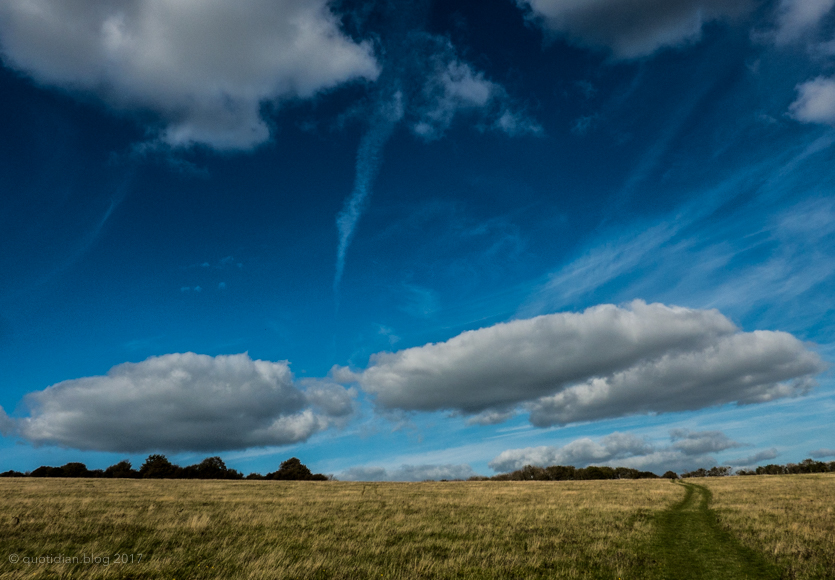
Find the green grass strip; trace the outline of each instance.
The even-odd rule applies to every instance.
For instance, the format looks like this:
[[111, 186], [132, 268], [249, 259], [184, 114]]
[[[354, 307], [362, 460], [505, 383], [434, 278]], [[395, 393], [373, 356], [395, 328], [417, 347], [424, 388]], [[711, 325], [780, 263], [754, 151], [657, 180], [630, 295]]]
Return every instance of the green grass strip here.
[[689, 483], [680, 483], [687, 489], [683, 500], [657, 516], [657, 531], [646, 558], [645, 578], [665, 580], [733, 580], [738, 579], [761, 580], [779, 580], [781, 576], [780, 570], [765, 560], [761, 554], [744, 546], [734, 537], [720, 526], [715, 514], [709, 507], [711, 492], [705, 487]]

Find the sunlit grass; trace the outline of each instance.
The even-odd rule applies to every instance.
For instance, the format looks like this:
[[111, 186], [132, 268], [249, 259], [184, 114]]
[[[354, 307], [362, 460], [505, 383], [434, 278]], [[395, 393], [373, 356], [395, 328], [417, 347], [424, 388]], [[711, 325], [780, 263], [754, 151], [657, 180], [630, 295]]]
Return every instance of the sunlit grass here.
[[835, 579], [835, 474], [789, 475], [743, 477], [699, 478], [691, 481], [709, 488], [713, 493], [713, 507], [719, 518], [721, 525], [746, 545], [765, 554], [765, 556], [784, 570], [784, 577], [801, 580], [824, 579]]
[[[19, 479], [0, 481], [3, 506], [2, 543], [5, 547], [2, 578], [246, 578], [272, 580], [279, 578], [616, 578], [638, 567], [634, 546], [646, 542], [652, 532], [651, 516], [681, 498], [683, 489], [664, 480], [547, 482], [352, 483], [107, 480]], [[79, 563], [25, 564], [22, 559], [43, 556], [79, 557]], [[110, 565], [83, 562], [84, 555], [110, 559]], [[126, 555], [129, 563], [116, 563], [118, 553]], [[7, 561], [11, 553], [21, 559], [15, 565]]]
[[[90, 578], [182, 579], [375, 578], [641, 578], [644, 570], [657, 526], [654, 516], [682, 499], [684, 489], [665, 480], [640, 480], [537, 482], [362, 483], [326, 482], [47, 479], [0, 479], [2, 559], [0, 574], [3, 579]], [[784, 571], [784, 577], [805, 580], [835, 578], [835, 474], [710, 478], [693, 480], [713, 490], [713, 506], [723, 527], [748, 546], [762, 553]], [[24, 558], [78, 558], [79, 562], [25, 563]], [[8, 560], [13, 553], [20, 559], [16, 564]], [[85, 563], [84, 557], [101, 559]]]

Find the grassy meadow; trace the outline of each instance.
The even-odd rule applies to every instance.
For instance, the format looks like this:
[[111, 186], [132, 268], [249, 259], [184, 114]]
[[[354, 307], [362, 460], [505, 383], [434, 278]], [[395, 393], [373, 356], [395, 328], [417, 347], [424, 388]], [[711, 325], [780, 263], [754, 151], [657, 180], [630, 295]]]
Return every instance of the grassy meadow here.
[[[52, 479], [0, 479], [2, 503], [0, 578], [9, 579], [86, 578], [187, 579], [372, 578], [641, 578], [646, 570], [657, 516], [684, 498], [684, 486], [660, 480], [533, 482], [462, 482], [386, 483], [156, 480]], [[745, 542], [775, 556], [782, 565], [790, 561], [797, 578], [832, 578], [834, 476], [779, 476], [761, 477], [705, 478], [694, 482], [709, 486], [723, 523]]]
[[[12, 565], [3, 554], [2, 578], [68, 578], [252, 579], [305, 578], [615, 578], [638, 566], [632, 546], [647, 540], [652, 531], [651, 516], [679, 499], [683, 491], [666, 480], [554, 482], [348, 483], [336, 482], [16, 479], [0, 481], [3, 508], [2, 545], [21, 560]], [[23, 557], [51, 556], [79, 557], [79, 563], [23, 563]], [[109, 565], [82, 562], [84, 554], [110, 558]], [[128, 563], [116, 563], [116, 554], [127, 554]]]
[[835, 474], [810, 474], [806, 475], [777, 475], [771, 476], [703, 478], [687, 480], [709, 488], [713, 497], [712, 506], [722, 527], [730, 532], [745, 545], [762, 553], [784, 571], [784, 577], [797, 580], [835, 579]]

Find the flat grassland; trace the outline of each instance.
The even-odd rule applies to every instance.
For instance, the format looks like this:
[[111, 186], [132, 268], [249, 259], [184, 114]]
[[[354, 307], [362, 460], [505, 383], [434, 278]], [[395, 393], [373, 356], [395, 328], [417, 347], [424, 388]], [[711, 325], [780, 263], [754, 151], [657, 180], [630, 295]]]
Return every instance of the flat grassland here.
[[709, 488], [713, 496], [712, 507], [717, 515], [720, 525], [747, 546], [764, 554], [766, 558], [782, 569], [785, 578], [804, 580], [821, 579], [835, 579], [835, 474], [811, 474], [807, 475], [790, 475], [700, 478], [687, 480]]
[[[652, 516], [684, 496], [682, 488], [665, 480], [554, 482], [494, 482], [382, 483], [242, 481], [16, 479], [0, 481], [2, 512], [0, 577], [11, 579], [60, 578], [260, 579], [299, 578], [616, 578], [639, 565], [633, 547], [650, 539]], [[80, 558], [78, 563], [25, 563], [42, 557]], [[84, 556], [109, 557], [109, 565], [84, 562]], [[126, 554], [127, 563], [116, 563], [117, 554]], [[16, 554], [20, 561], [11, 565], [8, 555]]]
[[[652, 544], [656, 516], [684, 498], [684, 488], [664, 480], [633, 480], [554, 482], [351, 483], [328, 482], [49, 479], [0, 479], [0, 559], [0, 577], [7, 579], [88, 578], [196, 579], [361, 578], [642, 578], [653, 557], [646, 548]], [[722, 523], [745, 543], [775, 558], [784, 570], [789, 562], [799, 579], [832, 578], [834, 476], [802, 476], [703, 478], [694, 482], [709, 486]]]

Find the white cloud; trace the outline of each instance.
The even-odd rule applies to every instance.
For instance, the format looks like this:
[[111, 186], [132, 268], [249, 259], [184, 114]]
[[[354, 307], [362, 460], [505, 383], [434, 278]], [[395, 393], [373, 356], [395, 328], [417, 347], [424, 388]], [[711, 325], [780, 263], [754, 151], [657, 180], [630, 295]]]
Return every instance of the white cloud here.
[[450, 410], [495, 419], [521, 403], [531, 411], [531, 422], [539, 426], [636, 414], [694, 409], [731, 402], [752, 403], [801, 394], [812, 386], [811, 376], [824, 370], [820, 358], [788, 333], [765, 331], [743, 333], [716, 310], [698, 310], [634, 301], [626, 307], [602, 304], [579, 313], [560, 313], [504, 323], [461, 334], [445, 342], [372, 355], [368, 369], [350, 376], [368, 393], [373, 394], [381, 408], [421, 411]]
[[308, 379], [299, 381], [305, 388], [304, 392], [308, 402], [327, 416], [335, 418], [348, 418], [354, 413], [354, 400], [356, 396], [356, 389], [346, 389], [340, 385], [327, 380], [317, 379]]
[[126, 452], [231, 450], [257, 446], [280, 445], [303, 441], [351, 413], [351, 393], [334, 384], [314, 384], [306, 392], [296, 388], [288, 363], [253, 360], [246, 354], [213, 357], [191, 353], [153, 357], [139, 363], [126, 363], [113, 367], [107, 375], [68, 380], [25, 397], [31, 415], [17, 420], [17, 433], [29, 442], [82, 449]]
[[672, 412], [698, 409], [726, 403], [749, 404], [802, 395], [808, 392], [814, 384], [809, 376], [824, 370], [818, 355], [808, 351], [802, 343], [785, 332], [756, 331], [719, 337], [709, 346], [684, 351], [674, 350], [652, 359], [637, 361], [630, 367], [606, 376], [598, 377], [571, 386], [554, 395], [541, 398], [530, 406], [532, 423], [542, 427], [573, 422], [642, 413]]
[[410, 481], [466, 479], [476, 474], [468, 464], [448, 464], [446, 465], [403, 465], [396, 469], [390, 470], [380, 467], [353, 467], [339, 474], [336, 479], [347, 481]]
[[512, 106], [510, 97], [502, 86], [486, 78], [483, 72], [475, 70], [471, 65], [461, 60], [448, 39], [429, 35], [425, 39], [431, 52], [428, 58], [429, 68], [420, 72], [424, 80], [419, 94], [415, 95], [412, 109], [409, 114], [411, 131], [428, 142], [441, 138], [450, 127], [456, 115], [469, 112], [478, 116], [481, 120], [479, 127], [503, 132], [509, 136], [538, 135], [542, 133], [541, 126], [522, 111]]
[[[699, 466], [711, 466], [717, 463], [709, 453], [743, 445], [727, 438], [723, 433], [714, 431], [702, 432], [675, 431], [671, 432], [672, 445], [657, 447], [644, 439], [628, 433], [612, 433], [596, 442], [589, 438], [578, 439], [560, 447], [545, 446], [505, 450], [489, 463], [490, 468], [498, 472], [506, 472], [516, 470], [528, 465], [544, 467], [554, 465], [570, 465], [582, 467], [592, 464], [598, 465], [621, 466], [644, 470], [653, 470], [660, 473], [669, 469], [681, 471]], [[682, 438], [697, 444], [681, 446]]]
[[630, 434], [614, 433], [601, 439], [598, 443], [589, 438], [584, 438], [573, 441], [562, 447], [544, 446], [506, 450], [489, 463], [489, 467], [495, 471], [509, 471], [520, 469], [526, 465], [542, 466], [559, 465], [567, 465], [584, 466], [592, 463], [603, 464], [613, 460], [639, 455], [645, 455], [652, 452], [652, 448], [645, 440]]
[[725, 465], [729, 465], [737, 467], [751, 467], [763, 461], [770, 460], [778, 457], [779, 453], [776, 448], [766, 449], [749, 456], [738, 458], [725, 462]]
[[821, 20], [832, 8], [835, 4], [835, 0], [781, 0], [777, 21], [778, 27], [773, 40], [778, 44], [784, 44], [803, 39], [809, 31], [817, 27]]
[[91, 0], [53, 2], [46, 0], [9, 0], [0, 4], [0, 39], [4, 61], [43, 84], [94, 93], [110, 105], [121, 110], [151, 110], [165, 122], [159, 136], [168, 146], [179, 147], [201, 144], [224, 150], [249, 149], [269, 139], [269, 130], [260, 112], [262, 104], [290, 98], [306, 98], [355, 78], [376, 79], [379, 70], [369, 43], [356, 43], [340, 31], [339, 22], [324, 0], [209, 0], [198, 2], [187, 0], [134, 0], [130, 2]]
[[388, 473], [386, 469], [382, 467], [352, 467], [338, 474], [336, 479], [346, 481], [384, 481], [388, 479]]
[[456, 60], [445, 62], [439, 58], [436, 64], [437, 69], [434, 75], [429, 76], [424, 88], [426, 102], [420, 115], [420, 120], [412, 126], [414, 132], [428, 140], [439, 138], [450, 125], [456, 112], [463, 109], [477, 109], [485, 107], [502, 89], [494, 83], [486, 79], [482, 73], [476, 72], [467, 64]]
[[515, 410], [506, 411], [492, 410], [488, 410], [477, 414], [468, 418], [466, 422], [469, 425], [492, 425], [501, 423], [506, 421], [513, 417], [517, 414]]
[[672, 447], [687, 455], [700, 455], [708, 453], [724, 451], [731, 448], [740, 447], [741, 444], [730, 439], [723, 433], [719, 431], [715, 431], [693, 432], [686, 429], [675, 429], [670, 432], [671, 440], [674, 442]]
[[813, 123], [835, 125], [835, 79], [822, 77], [818, 77], [797, 86], [798, 98], [789, 106], [790, 113], [796, 120], [806, 123]]
[[632, 59], [647, 56], [663, 47], [676, 46], [699, 40], [703, 24], [715, 20], [734, 17], [743, 14], [752, 4], [750, 0], [516, 0], [517, 4], [526, 10], [528, 17], [550, 33], [563, 34], [578, 44], [594, 47], [605, 47], [611, 49], [615, 57], [621, 59]]

